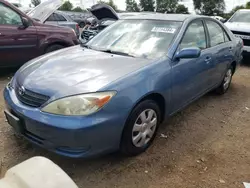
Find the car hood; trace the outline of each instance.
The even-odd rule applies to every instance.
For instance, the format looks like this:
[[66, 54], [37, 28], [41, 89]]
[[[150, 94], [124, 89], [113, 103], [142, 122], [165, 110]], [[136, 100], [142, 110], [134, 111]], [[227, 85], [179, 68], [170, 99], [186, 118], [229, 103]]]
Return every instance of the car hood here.
[[100, 4], [93, 5], [89, 10], [92, 14], [94, 16], [99, 20], [109, 19], [113, 20], [117, 20], [119, 19], [117, 14], [114, 9], [110, 6], [105, 4], [99, 3]]
[[37, 20], [41, 21], [42, 23], [54, 12], [63, 4], [63, 0], [48, 0], [43, 2], [37, 6], [29, 12], [26, 14], [30, 17]]
[[250, 23], [232, 22], [226, 22], [225, 24], [226, 28], [227, 26], [229, 30], [233, 31], [248, 32], [250, 33]]
[[50, 96], [50, 97], [57, 98], [82, 93], [95, 92], [106, 86], [114, 81], [123, 77], [153, 62], [151, 60], [140, 58], [136, 58], [125, 56], [115, 55], [98, 51], [96, 51], [84, 48], [79, 45], [77, 46], [68, 48], [51, 53], [37, 58], [24, 65], [15, 75], [15, 79], [18, 84], [34, 92]]

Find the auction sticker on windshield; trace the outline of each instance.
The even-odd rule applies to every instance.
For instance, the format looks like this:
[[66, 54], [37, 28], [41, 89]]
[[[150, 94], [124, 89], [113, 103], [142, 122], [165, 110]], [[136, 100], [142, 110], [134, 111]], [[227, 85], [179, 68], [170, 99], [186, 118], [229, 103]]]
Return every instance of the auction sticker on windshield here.
[[175, 28], [171, 28], [159, 27], [155, 27], [150, 31], [154, 32], [169, 33], [173, 33], [171, 34], [175, 33], [176, 29]]

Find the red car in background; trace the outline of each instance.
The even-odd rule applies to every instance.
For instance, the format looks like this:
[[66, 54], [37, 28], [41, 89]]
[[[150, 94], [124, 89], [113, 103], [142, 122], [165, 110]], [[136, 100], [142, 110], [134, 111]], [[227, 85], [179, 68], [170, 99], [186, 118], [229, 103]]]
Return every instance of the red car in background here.
[[33, 14], [32, 18], [28, 16], [14, 6], [4, 0], [0, 0], [0, 67], [17, 67], [36, 57], [44, 54], [50, 52], [63, 48], [71, 46], [78, 44], [78, 40], [76, 35], [73, 29], [65, 27], [56, 26], [44, 24], [40, 21], [33, 18], [39, 18], [39, 20], [43, 20], [50, 16], [55, 10], [61, 6], [61, 0], [51, 0], [44, 2], [44, 6], [35, 11], [33, 10], [32, 14]]

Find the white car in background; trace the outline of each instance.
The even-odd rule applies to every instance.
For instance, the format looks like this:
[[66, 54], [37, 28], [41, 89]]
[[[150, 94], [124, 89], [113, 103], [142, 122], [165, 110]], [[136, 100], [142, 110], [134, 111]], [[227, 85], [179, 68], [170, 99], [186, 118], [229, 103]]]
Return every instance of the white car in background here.
[[236, 12], [235, 13], [225, 24], [232, 32], [235, 36], [240, 38], [242, 39], [244, 44], [243, 53], [244, 56], [250, 56], [250, 10], [246, 9], [241, 9]]

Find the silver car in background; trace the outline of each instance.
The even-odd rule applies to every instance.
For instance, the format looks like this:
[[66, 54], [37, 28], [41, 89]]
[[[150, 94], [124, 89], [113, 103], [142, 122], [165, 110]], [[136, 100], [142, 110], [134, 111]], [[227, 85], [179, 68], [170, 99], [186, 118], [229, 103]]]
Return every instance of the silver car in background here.
[[235, 36], [240, 38], [243, 40], [244, 46], [243, 50], [243, 54], [245, 57], [248, 56], [250, 57], [250, 10], [246, 9], [241, 9], [236, 12], [235, 13], [225, 24], [232, 32]]
[[47, 24], [57, 25], [62, 26], [70, 27], [70, 28], [74, 29], [75, 32], [78, 37], [79, 35], [79, 26], [77, 22], [73, 21], [74, 20], [69, 17], [71, 16], [69, 16], [65, 13], [61, 11], [56, 11], [50, 15], [45, 22]]
[[27, 13], [28, 16], [40, 22], [52, 25], [57, 25], [65, 27], [69, 27], [73, 29], [75, 32], [78, 37], [80, 32], [79, 28], [78, 23], [74, 22], [67, 14], [61, 11], [57, 11], [58, 8], [61, 7], [61, 6], [63, 2], [62, 0], [48, 0], [43, 2]]

